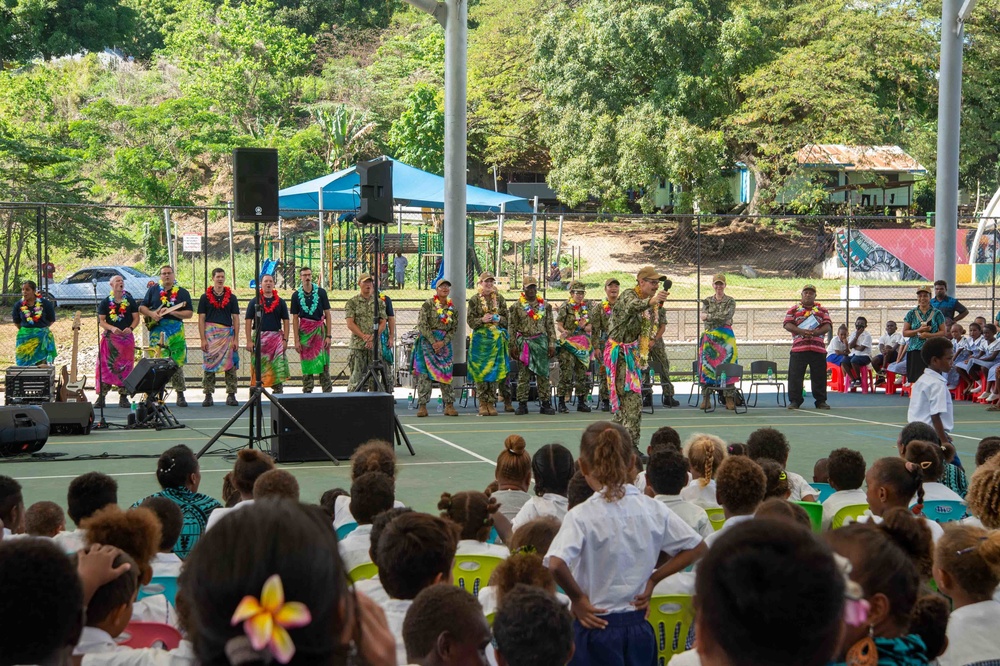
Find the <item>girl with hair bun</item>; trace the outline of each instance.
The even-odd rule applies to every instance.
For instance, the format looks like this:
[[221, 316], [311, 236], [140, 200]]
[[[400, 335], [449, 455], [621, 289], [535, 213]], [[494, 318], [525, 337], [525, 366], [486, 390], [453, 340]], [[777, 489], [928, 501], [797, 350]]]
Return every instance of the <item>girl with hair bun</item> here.
[[975, 663], [989, 663], [1000, 654], [1000, 639], [997, 634], [1000, 623], [1000, 603], [994, 599], [1000, 580], [1000, 531], [988, 532], [980, 528], [966, 525], [949, 525], [936, 545], [933, 572], [938, 589], [953, 601], [953, 609], [948, 624], [946, 651], [939, 658], [939, 666], [962, 666]]
[[927, 441], [915, 440], [907, 444], [903, 453], [903, 459], [919, 466], [923, 483], [924, 501], [951, 501], [964, 502], [963, 498], [940, 481], [944, 475], [945, 467], [944, 455], [946, 448]]
[[706, 434], [696, 433], [686, 442], [684, 449], [689, 461], [692, 479], [688, 486], [681, 491], [681, 498], [707, 509], [720, 507], [716, 497], [716, 488], [715, 475], [725, 456], [726, 443], [718, 437]]
[[[907, 509], [913, 504], [922, 506], [924, 501], [923, 474], [919, 464], [906, 461], [900, 458], [890, 457], [877, 460], [868, 471], [865, 478], [867, 487], [866, 498], [869, 507], [864, 516], [859, 517], [858, 522], [872, 521], [879, 524], [885, 512], [893, 508]], [[935, 542], [943, 535], [942, 526], [921, 515]]]
[[513, 433], [504, 440], [504, 448], [497, 458], [495, 479], [498, 489], [489, 493], [499, 504], [500, 511], [508, 520], [513, 521], [523, 506], [532, 498], [528, 491], [530, 485], [532, 469], [531, 455], [526, 450], [526, 442], [522, 436]]
[[573, 455], [565, 446], [555, 443], [543, 446], [532, 457], [531, 468], [535, 481], [534, 489], [537, 496], [531, 498], [525, 503], [512, 522], [513, 530], [539, 517], [548, 516], [556, 518], [561, 522], [568, 510], [568, 486], [575, 472]]
[[[644, 617], [656, 582], [691, 565], [706, 552], [706, 548], [700, 536], [664, 504], [644, 495], [633, 485], [633, 449], [630, 439], [611, 423], [602, 421], [591, 424], [584, 432], [581, 440], [579, 462], [582, 474], [595, 494], [568, 513], [544, 560], [558, 584], [570, 598], [574, 617], [575, 654], [571, 663], [582, 666], [612, 664], [652, 664], [656, 662], [656, 640], [651, 626]], [[665, 561], [657, 567], [663, 553]]]
[[494, 525], [494, 515], [500, 507], [496, 500], [483, 493], [474, 491], [465, 491], [454, 494], [442, 493], [438, 506], [441, 517], [450, 520], [459, 526], [460, 532], [456, 555], [484, 555], [505, 558], [509, 555], [508, 548], [486, 542]]

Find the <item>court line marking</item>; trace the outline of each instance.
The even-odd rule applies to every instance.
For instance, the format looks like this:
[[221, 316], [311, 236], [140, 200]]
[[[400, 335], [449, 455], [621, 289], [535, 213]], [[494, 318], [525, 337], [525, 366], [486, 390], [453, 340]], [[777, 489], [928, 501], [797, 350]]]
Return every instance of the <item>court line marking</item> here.
[[[479, 460], [464, 460], [462, 461], [441, 461], [406, 463], [397, 463], [396, 467], [409, 466], [457, 465], [480, 464]], [[52, 475], [13, 477], [15, 480], [22, 481], [56, 479], [75, 479], [79, 474], [70, 474], [68, 475]], [[280, 468], [291, 471], [304, 470], [335, 470], [342, 469], [331, 465], [314, 465], [302, 466], [288, 465]], [[116, 472], [106, 474], [112, 477], [143, 476], [153, 476], [156, 472]], [[230, 472], [231, 468], [223, 469], [201, 469], [201, 474], [212, 473], [218, 473], [222, 474]]]
[[409, 424], [402, 424], [405, 426], [419, 433], [429, 437], [463, 452], [475, 458], [479, 461], [492, 465], [496, 464], [494, 460], [489, 459], [474, 452], [464, 447], [458, 445], [443, 438]]
[[[906, 424], [901, 425], [870, 420], [856, 418], [833, 414], [823, 414], [823, 416], [842, 419], [850, 421], [858, 422], [877, 425], [896, 428], [900, 429], [904, 428]], [[975, 441], [979, 441], [981, 438], [951, 433], [952, 438], [958, 437]]]

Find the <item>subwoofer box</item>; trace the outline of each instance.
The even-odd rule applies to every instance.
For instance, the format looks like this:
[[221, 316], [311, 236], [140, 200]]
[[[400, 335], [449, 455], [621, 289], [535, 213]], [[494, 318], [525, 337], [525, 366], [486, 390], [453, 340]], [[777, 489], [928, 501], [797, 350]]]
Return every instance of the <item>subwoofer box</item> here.
[[[382, 439], [392, 444], [394, 435], [394, 398], [389, 393], [324, 393], [291, 395], [275, 394], [275, 398], [323, 447], [339, 460], [347, 460], [361, 444], [371, 439]], [[277, 407], [270, 405], [272, 433], [279, 436], [272, 439], [272, 452], [278, 462], [329, 460]]]

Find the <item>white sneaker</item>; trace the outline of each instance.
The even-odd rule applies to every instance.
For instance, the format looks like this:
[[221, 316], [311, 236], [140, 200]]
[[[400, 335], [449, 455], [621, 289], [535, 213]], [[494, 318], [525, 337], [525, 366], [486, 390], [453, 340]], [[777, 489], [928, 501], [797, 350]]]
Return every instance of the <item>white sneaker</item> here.
[[991, 402], [997, 399], [1000, 395], [990, 392], [982, 399], [986, 402]]

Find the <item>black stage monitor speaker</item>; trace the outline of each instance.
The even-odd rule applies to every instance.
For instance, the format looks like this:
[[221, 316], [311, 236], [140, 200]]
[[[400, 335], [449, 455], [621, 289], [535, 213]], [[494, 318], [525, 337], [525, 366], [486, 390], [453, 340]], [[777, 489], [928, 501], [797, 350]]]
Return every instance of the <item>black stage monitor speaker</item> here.
[[[274, 398], [312, 435], [336, 458], [342, 460], [348, 459], [361, 444], [371, 439], [382, 439], [392, 443], [394, 435], [394, 398], [391, 394], [362, 392], [341, 394], [309, 394], [289, 395], [275, 394]], [[272, 433], [279, 436], [272, 439], [272, 451], [278, 462], [330, 460], [303, 433], [294, 426], [280, 410], [271, 408]]]
[[129, 375], [125, 378], [124, 385], [129, 396], [133, 396], [138, 393], [157, 394], [164, 388], [178, 367], [177, 363], [169, 358], [143, 358], [138, 361]]
[[276, 222], [279, 216], [278, 154], [276, 149], [260, 148], [236, 148], [233, 152], [234, 189], [233, 194], [235, 220], [239, 222]]
[[358, 163], [356, 169], [359, 177], [360, 193], [360, 211], [357, 217], [357, 222], [363, 224], [389, 224], [393, 222], [392, 161], [384, 157], [379, 159]]
[[88, 435], [94, 422], [94, 410], [92, 404], [88, 402], [53, 402], [40, 405], [47, 415], [52, 434], [77, 434]]
[[50, 432], [50, 425], [49, 418], [40, 406], [9, 406], [0, 408], [0, 457], [7, 457], [17, 455], [34, 453], [40, 450], [46, 442]]

